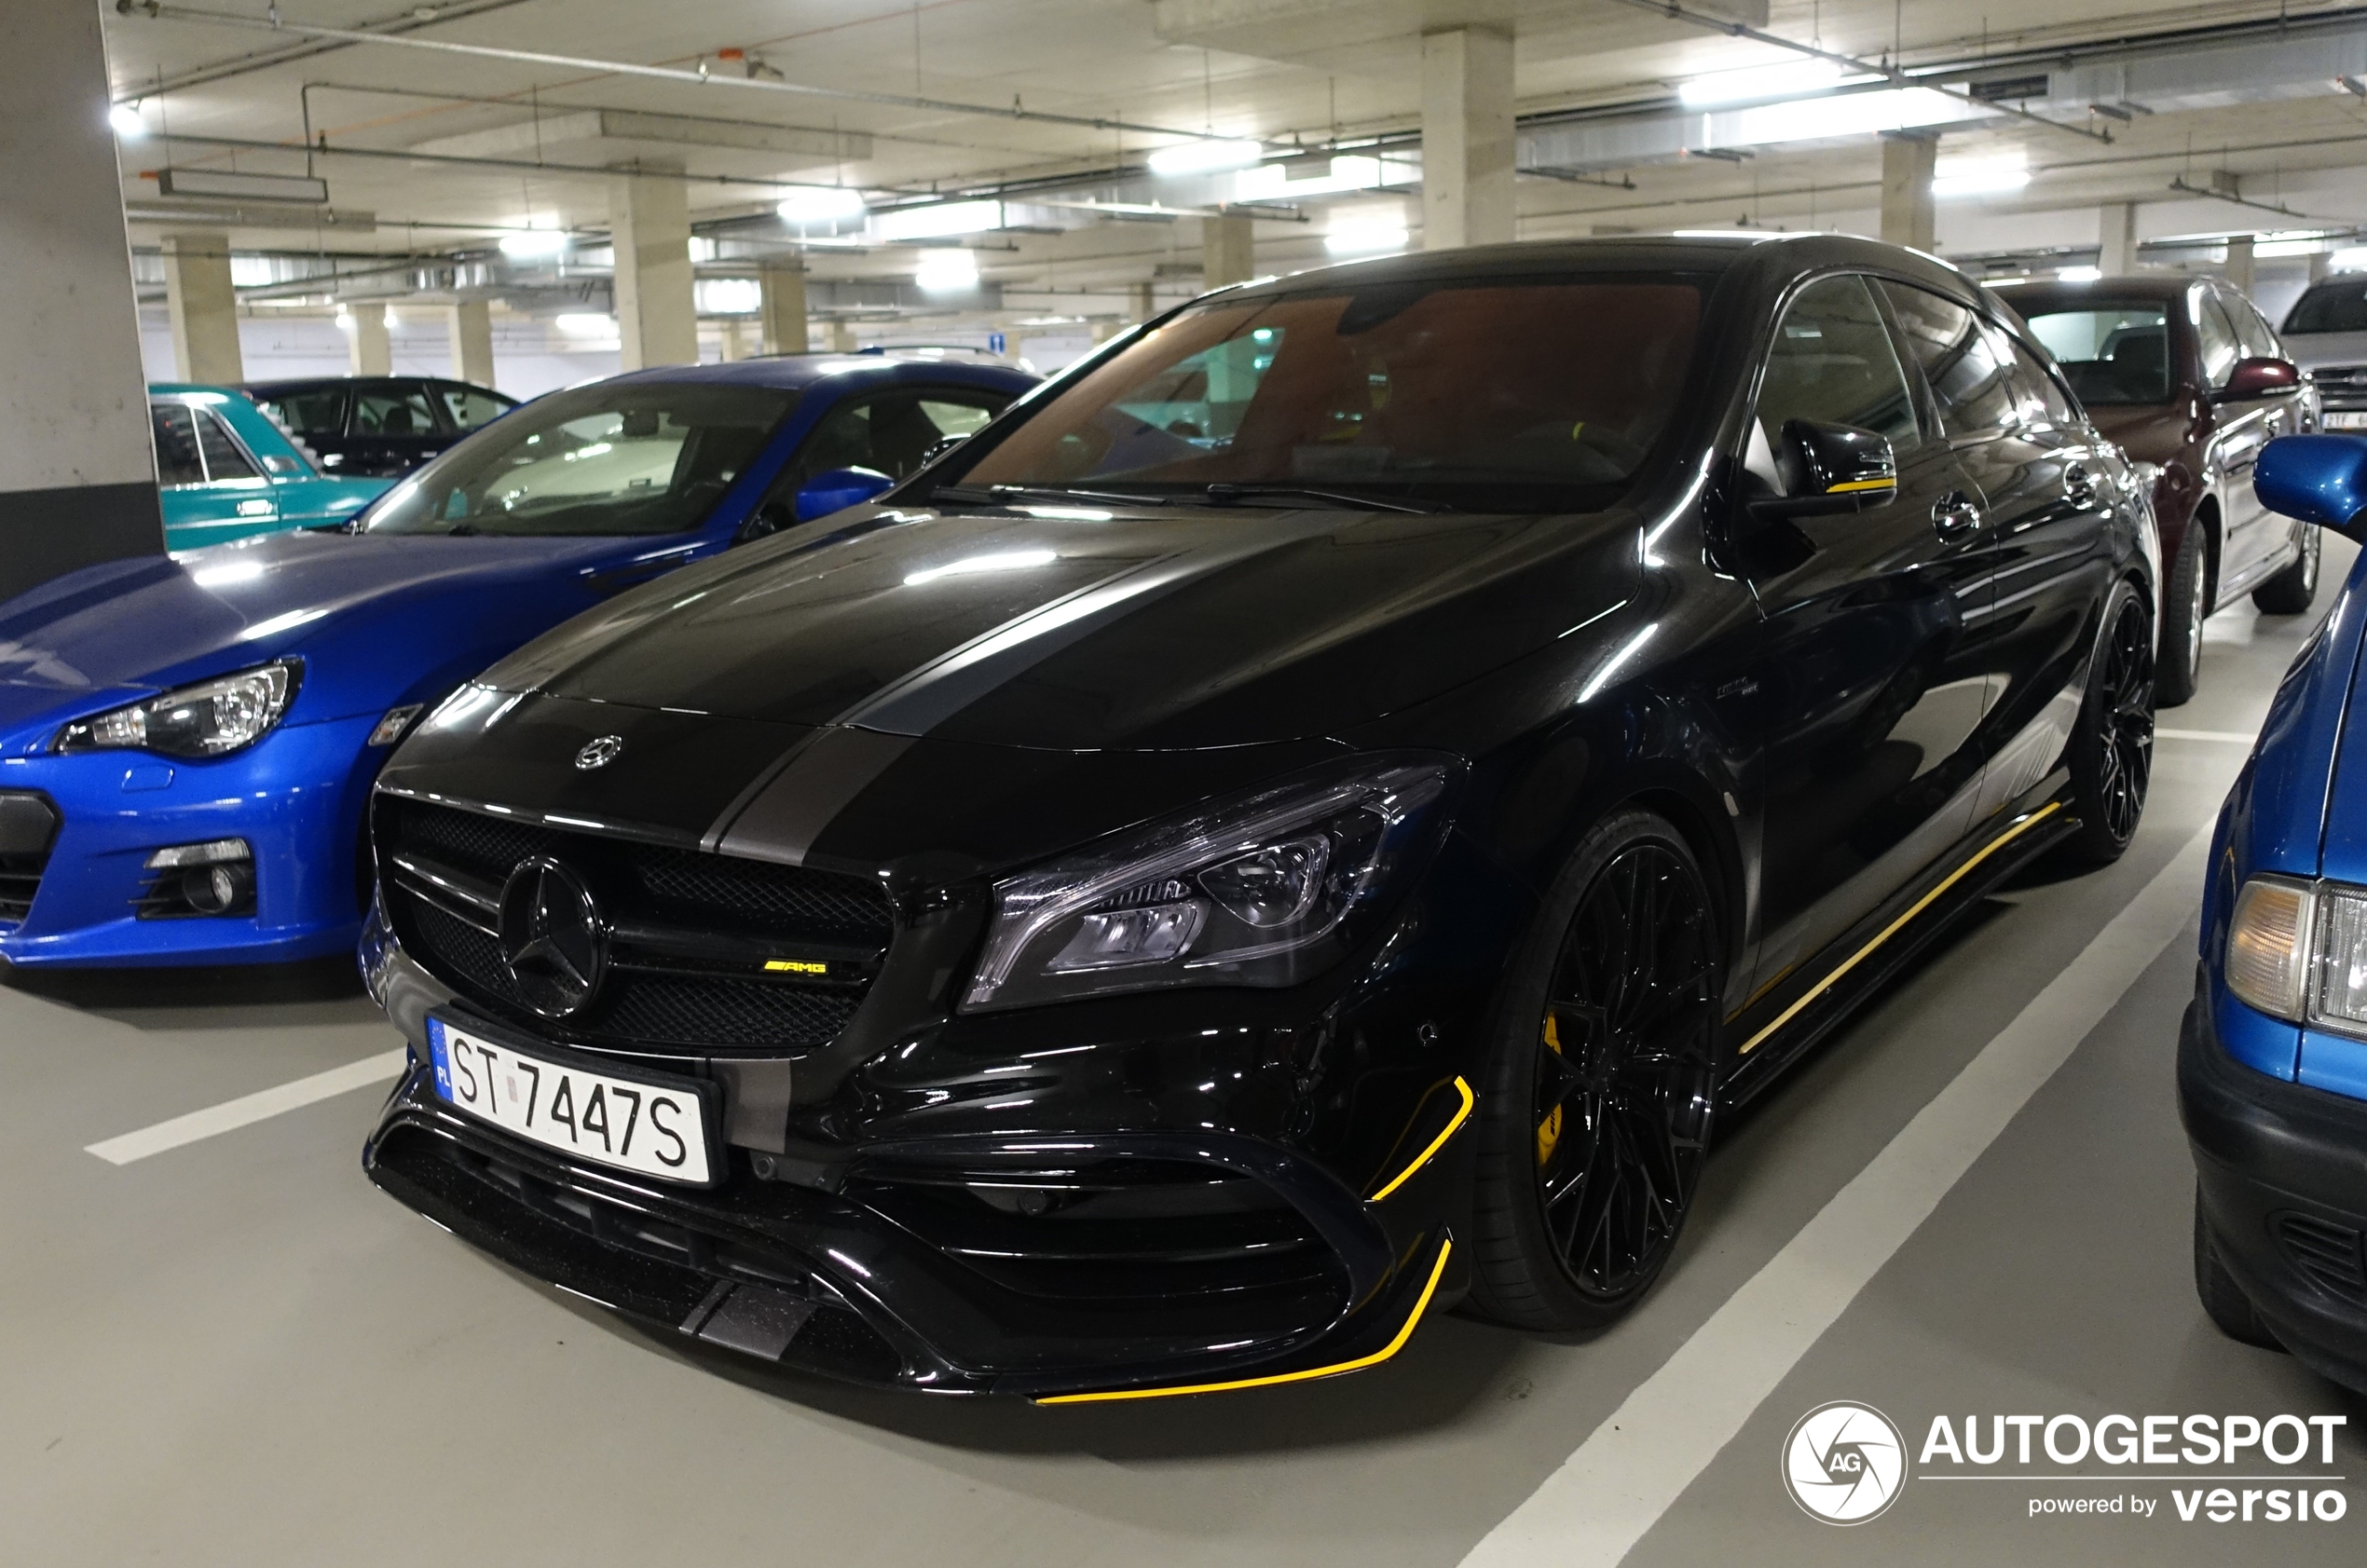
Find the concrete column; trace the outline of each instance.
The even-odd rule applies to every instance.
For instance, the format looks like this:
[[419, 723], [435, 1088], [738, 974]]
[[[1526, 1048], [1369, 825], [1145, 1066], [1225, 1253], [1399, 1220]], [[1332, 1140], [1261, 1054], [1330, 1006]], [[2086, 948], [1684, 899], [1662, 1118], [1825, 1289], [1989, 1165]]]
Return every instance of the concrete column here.
[[474, 299], [447, 307], [446, 314], [454, 375], [459, 380], [488, 388], [496, 386], [489, 302]]
[[828, 322], [828, 344], [830, 351], [841, 353], [850, 353], [855, 351], [858, 346], [854, 322], [841, 320]]
[[168, 234], [163, 240], [169, 313], [177, 377], [181, 380], [204, 383], [234, 383], [244, 379], [226, 235], [216, 231]]
[[2332, 252], [2318, 252], [2307, 256], [2309, 282], [2313, 285], [2323, 280], [2332, 273]]
[[767, 354], [801, 354], [809, 351], [809, 324], [805, 273], [801, 266], [776, 266], [764, 267], [759, 275], [760, 295], [759, 322], [761, 351]]
[[610, 181], [610, 225], [614, 254], [614, 294], [621, 333], [621, 369], [698, 362], [698, 347], [686, 184], [677, 179], [618, 172]]
[[116, 147], [108, 126], [109, 84], [96, 5], [0, 5], [0, 136], [10, 155], [0, 162], [0, 274], [17, 303], [0, 337], [0, 601], [85, 565], [163, 552], [155, 466]]
[[2231, 284], [2250, 294], [2255, 286], [2255, 237], [2251, 235], [2240, 235], [2230, 237], [2226, 248], [2225, 277]]
[[718, 322], [719, 358], [722, 362], [737, 362], [747, 357], [742, 321], [735, 318], [725, 318]]
[[1247, 214], [1227, 212], [1200, 220], [1203, 247], [1204, 285], [1210, 289], [1248, 280], [1254, 276], [1252, 219]]
[[1932, 184], [1936, 168], [1937, 136], [1930, 132], [1886, 133], [1881, 140], [1882, 159], [1881, 239], [1929, 252], [1936, 248], [1936, 228]]
[[1146, 280], [1128, 285], [1129, 311], [1131, 320], [1138, 322], [1146, 320], [1158, 311], [1154, 282]]
[[2140, 266], [2136, 221], [2136, 204], [2129, 202], [2104, 203], [2100, 209], [2100, 269], [2107, 276], [2126, 275], [2137, 271]]
[[1512, 34], [1480, 27], [1427, 34], [1422, 38], [1421, 105], [1423, 157], [1422, 210], [1427, 250], [1510, 241], [1515, 237], [1513, 47]]
[[351, 373], [356, 375], [380, 376], [390, 375], [392, 370], [390, 335], [384, 302], [369, 302], [350, 305], [344, 307], [352, 323], [349, 334], [349, 361]]

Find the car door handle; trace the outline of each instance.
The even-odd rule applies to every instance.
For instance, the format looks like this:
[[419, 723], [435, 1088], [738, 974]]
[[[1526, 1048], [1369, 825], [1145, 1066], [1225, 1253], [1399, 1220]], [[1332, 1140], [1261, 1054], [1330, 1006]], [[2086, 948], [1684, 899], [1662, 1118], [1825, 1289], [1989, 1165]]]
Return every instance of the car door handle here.
[[1931, 513], [1933, 525], [1941, 538], [1950, 539], [1959, 539], [1977, 529], [1983, 521], [1980, 509], [1962, 491], [1952, 491], [1934, 504]]
[[2064, 495], [2073, 501], [2084, 506], [2094, 498], [2093, 482], [2089, 471], [2084, 465], [2074, 462], [2068, 466], [2063, 476]]

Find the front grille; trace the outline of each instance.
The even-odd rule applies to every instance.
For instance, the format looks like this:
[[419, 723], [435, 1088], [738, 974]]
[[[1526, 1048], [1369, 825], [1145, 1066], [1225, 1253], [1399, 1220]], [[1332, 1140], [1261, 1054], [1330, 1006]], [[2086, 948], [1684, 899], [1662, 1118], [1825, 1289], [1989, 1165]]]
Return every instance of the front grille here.
[[496, 1014], [547, 1030], [555, 1026], [532, 1013], [502, 957], [497, 919], [501, 887], [520, 862], [542, 856], [563, 863], [590, 883], [611, 929], [608, 975], [592, 1004], [554, 1027], [582, 1043], [693, 1054], [798, 1053], [826, 1044], [844, 1029], [864, 997], [893, 933], [893, 908], [882, 890], [858, 877], [742, 860], [565, 830], [391, 797], [378, 802], [374, 826], [387, 913], [404, 949], [459, 993]]
[[2274, 1217], [2274, 1232], [2289, 1264], [2335, 1297], [2354, 1304], [2367, 1305], [2367, 1255], [2363, 1255], [2360, 1231], [2291, 1211]]
[[0, 921], [20, 922], [28, 918], [61, 824], [56, 809], [45, 797], [29, 792], [0, 792]]
[[2367, 366], [2329, 366], [2314, 371], [2313, 376], [2319, 390], [2322, 406], [2327, 411], [2354, 411], [2367, 409]]

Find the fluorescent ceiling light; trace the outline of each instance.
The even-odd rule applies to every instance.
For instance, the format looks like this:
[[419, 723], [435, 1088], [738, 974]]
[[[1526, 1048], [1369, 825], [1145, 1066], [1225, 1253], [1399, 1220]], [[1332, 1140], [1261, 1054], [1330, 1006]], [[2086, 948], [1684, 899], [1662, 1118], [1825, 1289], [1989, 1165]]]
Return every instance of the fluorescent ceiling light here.
[[570, 236], [564, 231], [554, 229], [528, 229], [502, 235], [497, 243], [504, 255], [516, 259], [546, 259], [563, 254], [569, 247]]
[[617, 335], [620, 329], [614, 317], [598, 313], [563, 313], [554, 318], [554, 324], [558, 331], [569, 336], [586, 337]]
[[1261, 143], [1253, 140], [1184, 142], [1152, 151], [1146, 159], [1152, 174], [1166, 177], [1242, 169], [1260, 161], [1265, 151]]
[[325, 181], [315, 177], [241, 172], [238, 171], [167, 168], [157, 172], [158, 185], [161, 195], [277, 201], [320, 205], [328, 203], [329, 196]]
[[842, 187], [814, 186], [793, 191], [779, 203], [776, 211], [783, 221], [795, 225], [832, 224], [863, 218], [869, 210], [860, 191]]
[[694, 301], [697, 313], [705, 315], [754, 315], [761, 307], [761, 286], [756, 279], [698, 279], [694, 283]]
[[1409, 230], [1402, 224], [1384, 219], [1339, 223], [1323, 237], [1326, 252], [1335, 255], [1376, 253], [1402, 251], [1409, 241]]
[[975, 257], [965, 250], [924, 253], [914, 277], [917, 286], [925, 293], [957, 293], [976, 289], [979, 277]]
[[1932, 195], [1938, 199], [2018, 191], [2030, 184], [2032, 175], [2025, 162], [2016, 158], [1966, 159], [1939, 169], [1931, 184]]
[[2100, 266], [2081, 266], [2059, 268], [2056, 273], [2057, 280], [2066, 282], [2089, 282], [2100, 280], [2104, 274]]
[[2331, 269], [2338, 271], [2367, 270], [2367, 246], [2351, 246], [2337, 249], [2329, 255]]
[[2255, 242], [2254, 252], [2256, 257], [2267, 259], [2310, 255], [2318, 252], [2327, 243], [2321, 239], [2264, 239]]
[[887, 241], [944, 238], [991, 231], [1004, 227], [1003, 203], [992, 200], [971, 200], [873, 212], [869, 223], [875, 239]]
[[1834, 61], [1805, 58], [1780, 63], [1712, 73], [1679, 83], [1678, 101], [1687, 107], [1701, 107], [1765, 99], [1803, 97], [1828, 90], [1842, 78], [1842, 68]]
[[144, 138], [149, 131], [143, 116], [136, 106], [130, 103], [117, 103], [109, 110], [109, 122], [116, 134], [123, 140], [137, 140]]
[[903, 580], [905, 586], [917, 585], [949, 576], [1034, 568], [1051, 564], [1058, 558], [1055, 551], [1035, 550], [1000, 552], [965, 558], [908, 575]]
[[1857, 92], [1703, 113], [1688, 141], [1695, 149], [1731, 148], [1845, 138], [1993, 117], [1998, 111], [1971, 105], [1928, 88]]
[[340, 308], [334, 317], [335, 324], [339, 330], [349, 333], [356, 331], [356, 320], [349, 311]]

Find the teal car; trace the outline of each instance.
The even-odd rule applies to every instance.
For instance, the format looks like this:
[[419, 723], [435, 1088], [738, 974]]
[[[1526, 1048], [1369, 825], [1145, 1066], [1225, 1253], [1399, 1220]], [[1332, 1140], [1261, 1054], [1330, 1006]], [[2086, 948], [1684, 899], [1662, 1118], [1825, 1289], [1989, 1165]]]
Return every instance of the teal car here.
[[148, 389], [167, 547], [174, 552], [276, 530], [343, 523], [392, 484], [391, 479], [324, 476], [299, 443], [246, 395], [236, 389], [159, 382]]

